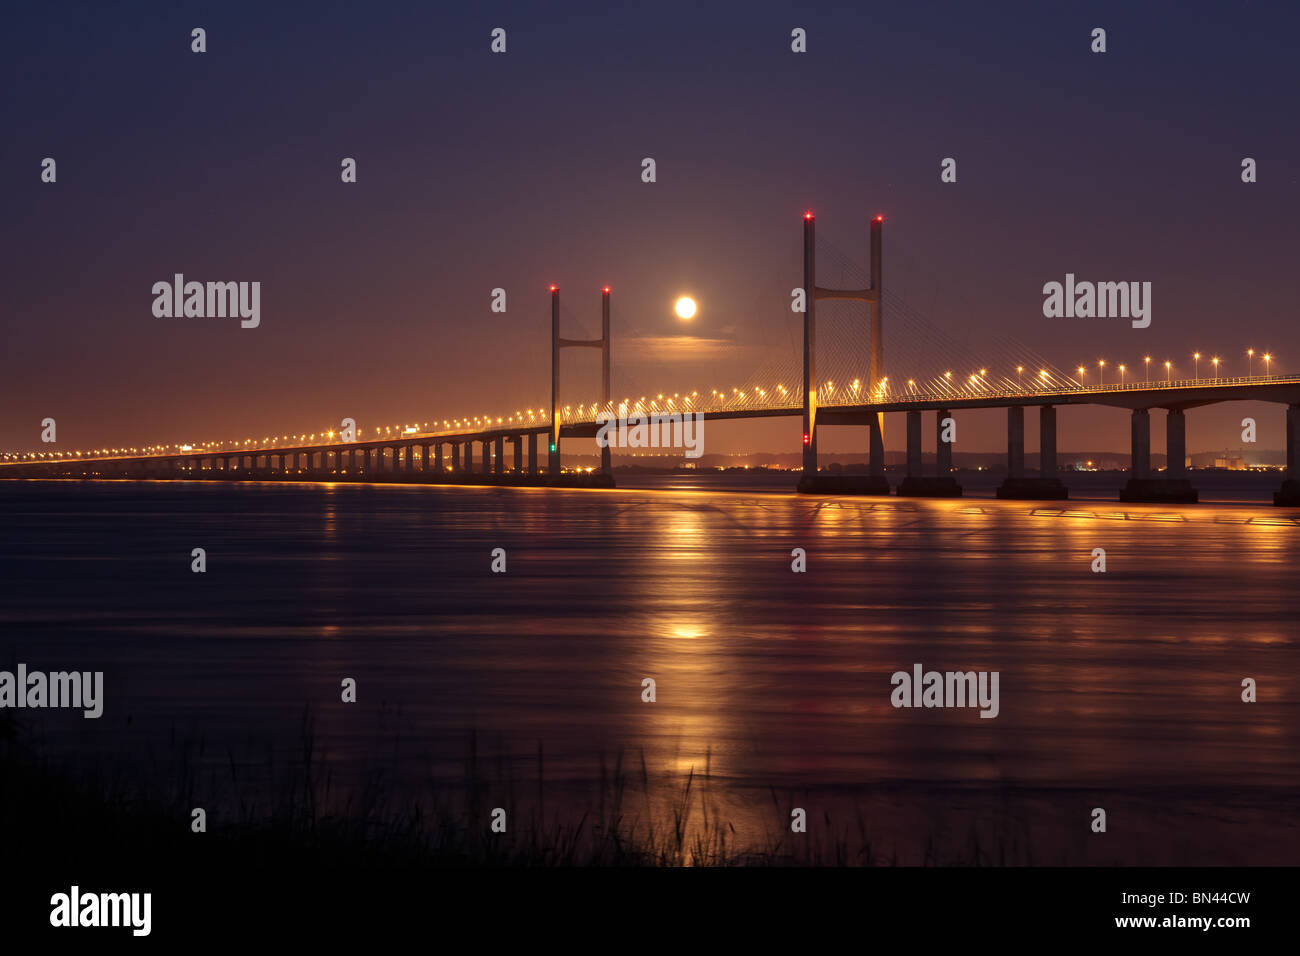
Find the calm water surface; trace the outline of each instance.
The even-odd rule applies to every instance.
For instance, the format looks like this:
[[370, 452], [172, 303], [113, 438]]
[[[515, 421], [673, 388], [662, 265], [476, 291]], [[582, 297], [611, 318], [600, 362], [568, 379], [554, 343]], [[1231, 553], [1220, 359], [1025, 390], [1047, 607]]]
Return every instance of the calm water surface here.
[[[106, 715], [96, 722], [65, 712], [25, 712], [23, 719], [48, 753], [75, 766], [102, 762], [145, 780], [180, 735], [204, 739], [202, 761], [293, 761], [305, 706], [341, 789], [381, 767], [392, 787], [416, 791], [432, 778], [455, 778], [473, 731], [480, 752], [511, 780], [541, 773], [554, 800], [580, 803], [598, 787], [601, 760], [622, 751], [668, 781], [705, 768], [718, 805], [741, 834], [780, 827], [790, 804], [837, 822], [854, 807], [906, 862], [926, 840], [960, 839], [989, 825], [1036, 862], [1295, 863], [1300, 849], [1300, 676], [1296, 609], [1300, 516], [1262, 503], [1143, 506], [1096, 499], [1038, 505], [985, 499], [811, 498], [788, 493], [789, 480], [708, 480], [682, 477], [608, 491], [293, 484], [0, 482], [3, 666], [105, 671]], [[1000, 716], [989, 721], [973, 710], [893, 709], [889, 675], [917, 663], [928, 669], [1000, 671]], [[1087, 830], [1092, 806], [1111, 814], [1106, 836]], [[190, 573], [190, 550], [207, 549], [207, 574]], [[1242, 678], [1258, 681], [1259, 703], [1240, 701]], [[342, 678], [357, 680], [358, 703], [340, 702]], [[791, 573], [791, 549], [807, 550], [807, 573]], [[490, 572], [492, 549], [506, 549], [507, 573]], [[1093, 548], [1106, 549], [1108, 573], [1091, 572]], [[657, 681], [657, 702], [641, 702], [642, 678]]]

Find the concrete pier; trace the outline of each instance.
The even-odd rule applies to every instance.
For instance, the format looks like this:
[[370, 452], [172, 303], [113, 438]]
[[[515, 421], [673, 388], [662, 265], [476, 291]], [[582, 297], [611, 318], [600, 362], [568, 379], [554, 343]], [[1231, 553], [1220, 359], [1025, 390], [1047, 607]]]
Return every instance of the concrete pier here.
[[920, 411], [908, 411], [906, 415], [906, 433], [907, 445], [906, 468], [906, 478], [919, 478], [923, 476], [922, 425], [922, 416]]
[[1008, 476], [1012, 478], [1024, 478], [1024, 406], [1012, 406], [1007, 409], [1008, 415]]
[[1166, 435], [1166, 476], [1171, 479], [1186, 478], [1186, 458], [1185, 415], [1183, 409], [1169, 409], [1167, 414]]
[[529, 474], [535, 476], [539, 474], [538, 452], [537, 448], [538, 438], [536, 431], [528, 434], [528, 444]]
[[499, 436], [496, 440], [495, 445], [495, 454], [494, 473], [499, 475], [504, 474], [504, 464], [505, 460], [504, 449], [504, 437]]
[[939, 477], [950, 476], [952, 469], [952, 442], [944, 441], [945, 422], [952, 417], [949, 409], [939, 409], [936, 414], [936, 451], [937, 473]]
[[809, 472], [806, 468], [797, 485], [799, 493], [824, 494], [870, 495], [889, 495], [892, 490], [884, 473], [885, 461], [883, 438], [882, 413], [872, 414], [869, 426], [869, 462], [867, 475], [843, 474], [831, 474], [820, 471]]
[[1286, 453], [1285, 462], [1286, 468], [1283, 485], [1274, 495], [1274, 504], [1278, 506], [1293, 507], [1300, 507], [1300, 404], [1292, 403], [1287, 406], [1285, 430], [1286, 434]]
[[1165, 477], [1152, 477], [1150, 466], [1150, 417], [1148, 409], [1137, 409], [1132, 412], [1131, 439], [1132, 457], [1131, 476], [1118, 496], [1122, 502], [1195, 503], [1198, 499], [1198, 494], [1185, 477], [1185, 421], [1182, 409], [1170, 409], [1167, 423], [1167, 467]]
[[[916, 469], [920, 472], [920, 433], [919, 412], [914, 426], [909, 412], [909, 474], [899, 486], [897, 492], [899, 496], [918, 497], [960, 497], [963, 490], [952, 475], [952, 443], [944, 441], [945, 420], [952, 417], [949, 409], [939, 409], [936, 414], [936, 452], [937, 474], [932, 477], [911, 474], [912, 458], [916, 457]], [[915, 443], [913, 439], [913, 430], [915, 430]]]
[[513, 469], [516, 474], [522, 474], [523, 470], [523, 451], [524, 437], [521, 435], [512, 436], [513, 452]]
[[883, 414], [877, 413], [871, 417], [869, 425], [869, 474], [874, 477], [882, 477], [885, 473], [885, 456], [883, 432]]
[[998, 498], [1020, 500], [1060, 500], [1068, 497], [1068, 492], [1056, 476], [1056, 436], [1055, 407], [1043, 406], [1040, 418], [1040, 457], [1043, 469], [1050, 468], [1051, 473], [1035, 478], [1026, 477], [1024, 445], [1024, 406], [1010, 406], [1008, 410], [1008, 475], [996, 492]]

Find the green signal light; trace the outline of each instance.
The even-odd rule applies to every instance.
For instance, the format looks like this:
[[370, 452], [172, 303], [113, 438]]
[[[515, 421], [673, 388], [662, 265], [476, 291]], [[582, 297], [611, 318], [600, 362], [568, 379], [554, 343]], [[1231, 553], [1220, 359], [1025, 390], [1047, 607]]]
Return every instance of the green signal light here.
[[557, 447], [555, 443], [551, 443], [549, 447], [550, 452], [554, 453], [557, 449]]

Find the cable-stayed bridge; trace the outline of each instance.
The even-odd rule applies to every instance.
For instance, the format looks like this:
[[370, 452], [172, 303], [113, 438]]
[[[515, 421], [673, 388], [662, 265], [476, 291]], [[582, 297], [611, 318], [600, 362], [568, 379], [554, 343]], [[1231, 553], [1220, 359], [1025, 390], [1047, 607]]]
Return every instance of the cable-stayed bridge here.
[[[962, 346], [884, 286], [882, 217], [870, 222], [870, 265], [865, 270], [827, 243], [822, 272], [834, 275], [837, 286], [821, 286], [814, 216], [804, 213], [803, 287], [793, 290], [795, 310], [802, 313], [803, 341], [800, 360], [759, 368], [742, 386], [617, 399], [610, 393], [611, 289], [601, 290], [601, 336], [574, 340], [561, 336], [560, 289], [551, 286], [551, 407], [501, 415], [448, 419], [365, 438], [345, 432], [224, 443], [68, 452], [12, 453], [0, 459], [0, 478], [383, 481], [613, 486], [609, 446], [603, 445], [601, 468], [565, 473], [560, 460], [564, 439], [596, 438], [611, 420], [629, 425], [678, 425], [686, 415], [709, 421], [796, 416], [802, 419], [803, 472], [798, 489], [815, 493], [889, 494], [883, 439], [886, 415], [904, 415], [907, 441], [906, 470], [897, 494], [951, 496], [962, 493], [951, 472], [955, 413], [965, 409], [1007, 408], [1007, 477], [997, 494], [1006, 498], [1059, 499], [1069, 496], [1056, 468], [1058, 405], [1103, 405], [1131, 410], [1131, 467], [1121, 500], [1195, 502], [1197, 495], [1186, 474], [1186, 412], [1223, 401], [1254, 400], [1282, 404], [1286, 414], [1286, 476], [1275, 503], [1300, 506], [1300, 375], [1272, 374], [1273, 355], [1251, 353], [1247, 376], [1221, 376], [1219, 358], [1205, 357], [1205, 377], [1196, 354], [1193, 377], [1175, 377], [1171, 362], [1137, 368], [1107, 367], [1061, 369], [1009, 339], [983, 339], [976, 351]], [[832, 475], [818, 469], [818, 430], [841, 425], [868, 426], [869, 464], [866, 476]], [[596, 348], [602, 355], [602, 391], [589, 402], [560, 404], [563, 349]], [[848, 321], [849, 345], [818, 351], [819, 320], [846, 301], [866, 304], [868, 321]], [[1166, 412], [1166, 470], [1154, 475], [1151, 465], [1151, 412]], [[1025, 472], [1025, 410], [1038, 409], [1040, 466], [1035, 476]], [[933, 414], [935, 462], [931, 475], [922, 472], [923, 418]], [[890, 316], [889, 352], [884, 331], [886, 310]]]

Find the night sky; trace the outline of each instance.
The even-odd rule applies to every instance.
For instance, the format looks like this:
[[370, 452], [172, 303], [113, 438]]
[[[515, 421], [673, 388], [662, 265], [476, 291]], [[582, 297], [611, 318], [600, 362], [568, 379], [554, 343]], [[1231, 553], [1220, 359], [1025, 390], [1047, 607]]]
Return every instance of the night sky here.
[[[460, 9], [429, 3], [305, 4], [293, 12], [266, 4], [26, 4], [6, 12], [3, 51], [4, 394], [0, 449], [40, 451], [40, 419], [57, 419], [60, 449], [318, 432], [349, 415], [366, 427], [541, 407], [549, 401], [549, 282], [561, 285], [568, 336], [599, 332], [599, 287], [613, 286], [615, 396], [742, 385], [760, 365], [797, 362], [801, 319], [788, 306], [801, 277], [801, 213], [816, 210], [819, 236], [865, 264], [868, 218], [884, 214], [886, 287], [978, 354], [982, 338], [1012, 335], [1060, 367], [1170, 360], [1190, 375], [1193, 350], [1222, 357], [1226, 372], [1245, 373], [1247, 347], [1275, 353], [1274, 372], [1300, 371], [1296, 314], [1300, 161], [1296, 51], [1300, 11], [1290, 4], [799, 4], [468, 4]], [[1083, 279], [1151, 281], [1154, 321], [1142, 331], [1121, 320], [1043, 318], [1041, 286], [1070, 272]], [[179, 271], [194, 280], [262, 282], [261, 327], [241, 330], [237, 319], [156, 319], [150, 287]], [[1240, 418], [1260, 418], [1259, 448], [1282, 447], [1281, 406], [1223, 405], [1188, 414], [1188, 451], [1240, 446]], [[1126, 411], [1063, 409], [1060, 449], [1128, 450]], [[798, 419], [709, 429], [706, 451], [798, 451]], [[565, 403], [599, 396], [597, 352], [565, 352]], [[964, 413], [958, 451], [1002, 448], [1005, 412]], [[865, 449], [865, 429], [824, 429], [821, 450]], [[885, 354], [890, 377], [906, 377], [890, 335], [906, 334], [886, 310]], [[671, 313], [677, 295], [694, 295], [701, 311], [688, 326]], [[358, 183], [340, 182], [341, 158], [357, 159]], [[957, 159], [958, 183], [940, 183], [942, 158]], [[507, 30], [508, 53], [489, 52], [492, 28]], [[1106, 28], [1108, 53], [1090, 53], [1092, 28]], [[807, 29], [808, 53], [790, 52], [792, 28]], [[206, 29], [208, 53], [191, 53], [191, 28]], [[1242, 158], [1258, 161], [1258, 183], [1241, 182]], [[493, 288], [507, 289], [507, 313], [489, 311]], [[42, 158], [57, 160], [57, 183], [40, 182]], [[657, 183], [641, 182], [642, 158], [656, 159]], [[1153, 415], [1154, 450], [1163, 451], [1163, 414]], [[902, 447], [901, 419], [891, 419], [888, 446]]]

